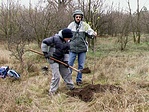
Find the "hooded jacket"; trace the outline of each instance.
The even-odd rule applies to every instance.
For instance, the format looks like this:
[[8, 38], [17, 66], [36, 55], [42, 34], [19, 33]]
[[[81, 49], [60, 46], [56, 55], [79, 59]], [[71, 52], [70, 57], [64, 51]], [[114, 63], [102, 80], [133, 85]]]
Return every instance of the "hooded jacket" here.
[[70, 51], [73, 52], [78, 53], [83, 52], [87, 52], [88, 50], [88, 42], [86, 41], [86, 37], [88, 34], [88, 37], [92, 37], [90, 36], [93, 35], [94, 31], [86, 22], [82, 21], [81, 21], [79, 25], [75, 23], [77, 22], [74, 21], [72, 22], [68, 25], [68, 28], [72, 30], [73, 36], [70, 41]]
[[41, 48], [42, 52], [48, 52], [46, 53], [50, 52], [51, 55], [55, 58], [61, 61], [68, 61], [69, 51], [70, 47], [69, 43], [64, 40], [62, 35], [62, 31], [60, 31], [59, 34], [57, 34], [51, 37], [46, 38], [42, 41]]

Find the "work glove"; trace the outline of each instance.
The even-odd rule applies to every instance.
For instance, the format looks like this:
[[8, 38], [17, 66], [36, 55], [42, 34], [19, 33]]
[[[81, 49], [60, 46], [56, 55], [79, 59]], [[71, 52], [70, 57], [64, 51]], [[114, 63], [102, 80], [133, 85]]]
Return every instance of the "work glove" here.
[[45, 52], [43, 52], [45, 58], [48, 59], [49, 59], [51, 55], [50, 51], [49, 53]]
[[65, 65], [63, 66], [66, 66], [68, 69], [69, 66], [68, 61], [64, 61]]

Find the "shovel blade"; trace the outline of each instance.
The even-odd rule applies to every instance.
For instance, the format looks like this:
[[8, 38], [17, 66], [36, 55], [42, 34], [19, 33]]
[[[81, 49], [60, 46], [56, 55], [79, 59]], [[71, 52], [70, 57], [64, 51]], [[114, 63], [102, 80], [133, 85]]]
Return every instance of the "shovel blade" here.
[[87, 67], [83, 69], [82, 68], [81, 73], [91, 73], [91, 70]]

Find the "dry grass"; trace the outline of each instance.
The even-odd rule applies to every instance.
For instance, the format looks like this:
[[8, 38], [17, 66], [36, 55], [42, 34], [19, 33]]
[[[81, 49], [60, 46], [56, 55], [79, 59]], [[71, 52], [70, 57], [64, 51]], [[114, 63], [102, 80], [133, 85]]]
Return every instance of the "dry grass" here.
[[[121, 87], [126, 91], [123, 94], [111, 93], [108, 91], [104, 93], [95, 93], [94, 96], [93, 101], [89, 102], [84, 102], [79, 99], [80, 98], [67, 96], [65, 93], [68, 91], [65, 87], [65, 85], [61, 79], [59, 91], [54, 97], [49, 97], [48, 94], [49, 85], [51, 77], [51, 71], [49, 71], [48, 75], [43, 75], [40, 67], [48, 65], [44, 59], [36, 54], [30, 52], [26, 52], [24, 56], [24, 60], [26, 64], [25, 72], [21, 73], [21, 80], [14, 80], [8, 77], [4, 79], [0, 79], [0, 111], [3, 112], [56, 112], [148, 112], [149, 110], [149, 54], [148, 49], [146, 44], [136, 45], [129, 44], [127, 51], [120, 52], [117, 47], [115, 38], [97, 38], [96, 48], [94, 53], [90, 50], [87, 54], [86, 66], [90, 68], [92, 72], [91, 74], [83, 74], [83, 81], [87, 84], [91, 84], [92, 78], [95, 84], [111, 84], [116, 85]], [[14, 70], [18, 70], [19, 66], [12, 57], [9, 56], [10, 53], [1, 45], [0, 49], [1, 53], [0, 60], [0, 66], [7, 65], [16, 69]], [[73, 81], [75, 81], [76, 72], [73, 72]], [[40, 48], [39, 50], [34, 44], [34, 48], [40, 52]], [[26, 47], [33, 46], [31, 45]]]

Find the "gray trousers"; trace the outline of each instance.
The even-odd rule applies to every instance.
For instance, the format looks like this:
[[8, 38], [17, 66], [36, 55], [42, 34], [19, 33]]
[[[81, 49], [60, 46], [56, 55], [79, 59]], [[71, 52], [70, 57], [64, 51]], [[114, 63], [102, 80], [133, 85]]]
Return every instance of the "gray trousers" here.
[[69, 69], [63, 65], [58, 63], [54, 63], [50, 64], [50, 66], [52, 70], [52, 77], [51, 81], [50, 88], [49, 92], [56, 92], [59, 86], [60, 79], [60, 75], [62, 78], [65, 82], [68, 89], [70, 89], [74, 88], [74, 84], [73, 83], [71, 74]]

